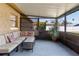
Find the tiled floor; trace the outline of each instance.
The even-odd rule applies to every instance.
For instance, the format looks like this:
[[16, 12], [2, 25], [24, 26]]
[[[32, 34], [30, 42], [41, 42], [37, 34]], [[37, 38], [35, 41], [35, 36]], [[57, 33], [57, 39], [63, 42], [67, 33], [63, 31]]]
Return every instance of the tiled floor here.
[[25, 50], [22, 52], [20, 51], [11, 53], [12, 56], [77, 56], [79, 54], [77, 54], [73, 51], [67, 47], [62, 44], [58, 42], [57, 43], [52, 41], [40, 40], [36, 40], [35, 45], [33, 51], [33, 53], [31, 50], [27, 51], [29, 50]]

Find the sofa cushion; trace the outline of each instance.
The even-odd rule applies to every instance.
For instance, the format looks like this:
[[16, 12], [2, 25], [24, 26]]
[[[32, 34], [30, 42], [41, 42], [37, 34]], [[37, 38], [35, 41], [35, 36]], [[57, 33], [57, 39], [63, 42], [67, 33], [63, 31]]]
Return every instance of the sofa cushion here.
[[27, 36], [32, 36], [33, 32], [28, 31], [27, 34]]
[[21, 44], [25, 39], [25, 37], [21, 37], [17, 38], [15, 41], [11, 42], [14, 43]]
[[20, 37], [18, 38], [14, 41], [10, 43], [4, 44], [0, 46], [0, 53], [10, 53], [12, 51], [20, 44], [25, 40], [25, 37]]
[[35, 37], [33, 36], [28, 36], [26, 40], [23, 42], [34, 42], [35, 41]]
[[22, 31], [21, 34], [21, 36], [34, 36], [34, 31]]
[[2, 45], [0, 47], [0, 53], [9, 53], [15, 49], [18, 45], [17, 43], [10, 43]]
[[17, 32], [13, 32], [14, 39], [15, 38], [16, 38], [20, 37], [20, 31], [15, 31]]
[[4, 35], [0, 35], [0, 45], [6, 44], [6, 41]]

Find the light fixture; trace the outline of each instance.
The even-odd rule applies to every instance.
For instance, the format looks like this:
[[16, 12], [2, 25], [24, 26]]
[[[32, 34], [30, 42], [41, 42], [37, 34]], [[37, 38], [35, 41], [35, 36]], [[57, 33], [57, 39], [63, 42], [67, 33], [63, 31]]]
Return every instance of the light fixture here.
[[19, 28], [15, 27], [11, 27], [10, 30], [19, 30]]

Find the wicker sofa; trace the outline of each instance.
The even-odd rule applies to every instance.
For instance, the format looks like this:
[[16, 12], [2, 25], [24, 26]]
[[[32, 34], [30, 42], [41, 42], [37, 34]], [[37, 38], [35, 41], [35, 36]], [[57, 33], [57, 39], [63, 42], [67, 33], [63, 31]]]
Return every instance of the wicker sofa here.
[[[23, 47], [25, 47], [25, 45], [22, 43], [26, 42], [26, 43], [30, 42], [34, 42], [35, 38], [34, 35], [34, 31], [23, 31], [25, 32], [21, 31], [16, 31], [7, 33], [3, 34], [0, 34], [0, 55], [6, 54], [7, 55], [11, 55], [9, 54], [13, 51], [16, 51], [17, 52], [19, 48], [20, 45], [20, 50], [21, 48], [23, 51]], [[32, 48], [34, 47], [30, 47], [31, 45], [29, 43], [29, 47]], [[26, 46], [26, 47], [27, 47], [28, 46]]]
[[[25, 39], [25, 37], [21, 37], [20, 35], [20, 31], [14, 31], [16, 32], [11, 32], [4, 34], [0, 34], [0, 53], [1, 55], [4, 54], [10, 55], [11, 52], [16, 49], [17, 52], [18, 50], [18, 46], [22, 44]], [[8, 36], [12, 36], [16, 39], [15, 40], [11, 40], [11, 43], [10, 41], [8, 37]]]

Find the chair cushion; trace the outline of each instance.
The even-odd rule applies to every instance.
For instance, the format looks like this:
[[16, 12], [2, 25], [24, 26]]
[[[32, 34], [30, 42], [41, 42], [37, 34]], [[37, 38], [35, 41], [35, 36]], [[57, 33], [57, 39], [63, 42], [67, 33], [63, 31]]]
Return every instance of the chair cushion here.
[[6, 41], [4, 35], [0, 35], [0, 45], [6, 44]]

